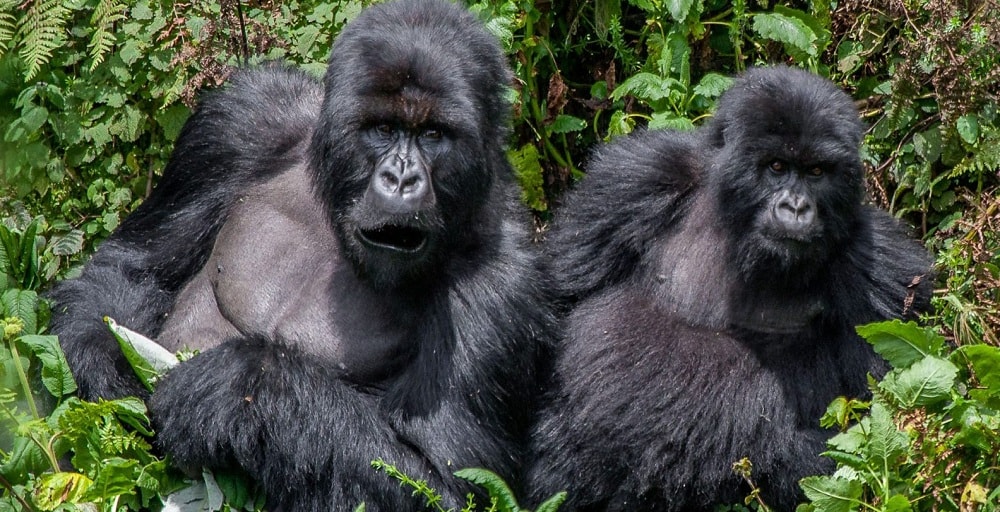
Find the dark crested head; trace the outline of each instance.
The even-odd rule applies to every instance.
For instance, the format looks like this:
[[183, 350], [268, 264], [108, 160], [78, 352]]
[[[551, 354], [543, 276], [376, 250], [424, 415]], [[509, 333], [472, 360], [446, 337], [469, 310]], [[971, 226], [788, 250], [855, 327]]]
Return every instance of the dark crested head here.
[[511, 76], [498, 42], [468, 10], [443, 0], [401, 0], [369, 7], [345, 27], [334, 44], [326, 76], [322, 115], [312, 142], [312, 161], [317, 193], [328, 209], [331, 222], [346, 253], [357, 269], [380, 286], [391, 287], [433, 274], [432, 269], [453, 247], [474, 243], [474, 223], [489, 200], [494, 183], [510, 172], [503, 150], [507, 133], [510, 106], [504, 95]]
[[709, 180], [716, 191], [724, 224], [738, 234], [736, 251], [744, 272], [752, 277], [783, 278], [782, 273], [796, 273], [795, 279], [808, 277], [849, 238], [855, 228], [863, 195], [863, 166], [858, 152], [864, 129], [851, 97], [830, 81], [801, 69], [777, 66], [751, 69], [720, 99], [716, 116], [706, 128], [711, 143], [717, 150]]

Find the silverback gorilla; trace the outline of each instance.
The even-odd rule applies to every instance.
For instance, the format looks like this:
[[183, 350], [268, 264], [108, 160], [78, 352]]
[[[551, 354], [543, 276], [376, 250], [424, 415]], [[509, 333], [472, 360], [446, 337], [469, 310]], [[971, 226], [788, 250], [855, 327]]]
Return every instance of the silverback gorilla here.
[[692, 133], [648, 131], [618, 141], [597, 151], [588, 174], [566, 204], [550, 237], [554, 275], [562, 300], [574, 306], [567, 319], [563, 345], [556, 363], [556, 384], [533, 436], [537, 460], [528, 477], [536, 497], [568, 488], [568, 510], [657, 511], [711, 509], [713, 505], [741, 502], [751, 491], [731, 469], [734, 462], [748, 456], [765, 502], [780, 510], [791, 510], [800, 498], [799, 478], [832, 469], [833, 463], [818, 456], [830, 434], [817, 424], [828, 403], [839, 395], [865, 396], [867, 373], [882, 374], [884, 363], [854, 331], [856, 325], [910, 314], [928, 306], [930, 257], [918, 243], [906, 237], [889, 214], [863, 205], [863, 167], [858, 154], [863, 129], [850, 97], [826, 80], [801, 70], [778, 66], [748, 71], [720, 100], [717, 114], [704, 128]]
[[335, 41], [324, 83], [280, 65], [238, 72], [224, 89], [206, 96], [183, 130], [169, 164], [154, 192], [96, 252], [79, 277], [54, 288], [54, 325], [86, 399], [144, 393], [100, 319], [106, 315], [135, 330], [152, 334], [166, 349], [195, 348], [202, 352], [168, 372], [149, 400], [158, 443], [180, 468], [236, 468], [264, 486], [270, 508], [291, 511], [350, 509], [365, 500], [368, 510], [403, 511], [421, 508], [410, 492], [369, 466], [380, 457], [443, 492], [447, 506], [460, 507], [468, 488], [450, 476], [459, 467], [484, 466], [514, 480], [521, 465], [539, 362], [554, 323], [528, 239], [504, 147], [510, 107], [504, 97], [510, 74], [497, 42], [468, 11], [442, 0], [408, 0], [371, 7], [348, 25]]

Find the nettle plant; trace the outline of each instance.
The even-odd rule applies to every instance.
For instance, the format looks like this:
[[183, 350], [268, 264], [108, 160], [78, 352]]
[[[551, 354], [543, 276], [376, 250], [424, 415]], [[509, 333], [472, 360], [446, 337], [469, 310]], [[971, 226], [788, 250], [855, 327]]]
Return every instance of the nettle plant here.
[[824, 454], [837, 462], [837, 471], [832, 475], [807, 477], [800, 483], [811, 503], [799, 507], [805, 511], [848, 511], [969, 510], [996, 506], [1000, 497], [1000, 468], [996, 463], [1000, 454], [1000, 348], [984, 345], [970, 345], [952, 349], [935, 330], [896, 320], [859, 327], [858, 331], [893, 367], [881, 382], [870, 381], [873, 397], [869, 403], [842, 397], [831, 404], [822, 420], [824, 426], [840, 428], [841, 432], [828, 442], [829, 450]]

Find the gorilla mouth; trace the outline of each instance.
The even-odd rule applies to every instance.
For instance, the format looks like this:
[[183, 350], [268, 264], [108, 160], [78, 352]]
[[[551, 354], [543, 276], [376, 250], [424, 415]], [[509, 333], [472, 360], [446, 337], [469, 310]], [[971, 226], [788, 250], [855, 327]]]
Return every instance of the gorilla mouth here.
[[425, 245], [427, 237], [424, 232], [414, 227], [395, 225], [385, 225], [375, 228], [358, 230], [359, 238], [369, 246], [401, 252], [412, 253], [419, 252]]

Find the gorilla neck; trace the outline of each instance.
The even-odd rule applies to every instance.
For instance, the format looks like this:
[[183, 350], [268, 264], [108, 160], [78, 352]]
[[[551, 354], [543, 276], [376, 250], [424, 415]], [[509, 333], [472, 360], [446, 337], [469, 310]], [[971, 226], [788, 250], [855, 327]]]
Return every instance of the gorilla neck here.
[[[732, 236], [725, 228], [710, 220], [719, 216], [698, 210], [713, 207], [710, 201], [698, 196], [677, 231], [671, 233], [651, 252], [654, 281], [649, 284], [659, 303], [670, 314], [682, 317], [688, 324], [718, 329], [734, 328], [761, 333], [801, 333], [808, 330], [824, 309], [824, 298], [809, 292], [814, 288], [791, 268], [768, 268], [763, 259], [751, 268], [755, 271], [747, 275], [746, 269], [734, 261], [738, 252], [730, 240]], [[798, 279], [783, 278], [794, 274]]]

